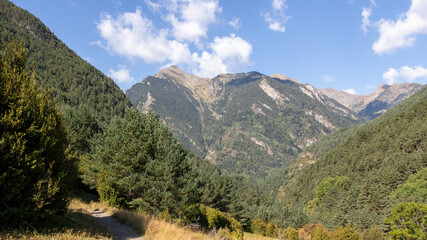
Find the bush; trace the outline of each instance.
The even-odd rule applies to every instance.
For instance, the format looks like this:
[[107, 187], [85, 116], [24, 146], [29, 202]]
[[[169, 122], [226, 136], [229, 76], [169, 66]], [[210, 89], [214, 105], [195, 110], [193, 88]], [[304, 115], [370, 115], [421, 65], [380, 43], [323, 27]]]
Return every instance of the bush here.
[[231, 237], [239, 239], [243, 239], [243, 228], [241, 224], [237, 220], [226, 214], [218, 210], [202, 205], [200, 207], [200, 216], [198, 217], [200, 225], [205, 229], [209, 230], [212, 229], [227, 229], [231, 232], [228, 235]]
[[53, 102], [48, 91], [41, 91], [37, 86], [34, 80], [34, 76], [30, 77], [24, 70], [26, 61], [26, 54], [23, 47], [13, 42], [11, 45], [3, 44], [0, 48], [0, 125], [1, 132], [0, 141], [0, 157], [1, 161], [0, 174], [0, 225], [14, 225], [26, 220], [32, 220], [65, 210], [68, 199], [69, 188], [71, 181], [70, 177], [76, 175], [75, 166], [71, 156], [67, 154], [67, 147], [66, 132], [57, 108]]
[[299, 240], [299, 237], [298, 230], [296, 230], [296, 229], [292, 227], [288, 227], [286, 230], [285, 235], [285, 239], [288, 240]]

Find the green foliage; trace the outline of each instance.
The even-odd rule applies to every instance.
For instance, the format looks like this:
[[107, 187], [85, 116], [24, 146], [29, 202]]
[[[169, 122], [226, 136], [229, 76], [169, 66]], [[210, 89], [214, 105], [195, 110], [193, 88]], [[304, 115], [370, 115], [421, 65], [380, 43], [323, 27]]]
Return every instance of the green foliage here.
[[421, 203], [405, 202], [401, 203], [394, 208], [391, 216], [384, 221], [390, 226], [390, 231], [387, 235], [393, 239], [427, 239], [427, 232], [426, 228], [427, 218], [427, 204]]
[[359, 240], [360, 238], [358, 231], [352, 226], [351, 225], [347, 225], [344, 227], [340, 226], [334, 230], [334, 231], [332, 234], [331, 240]]
[[41, 91], [32, 77], [25, 70], [26, 52], [22, 46], [13, 42], [9, 44], [1, 44], [0, 49], [0, 137], [0, 224], [18, 224], [23, 220], [31, 220], [54, 213], [64, 211], [68, 200], [70, 178], [75, 172], [75, 167], [72, 156], [68, 155], [66, 133], [59, 113], [50, 96], [50, 91]]
[[362, 234], [361, 235], [361, 239], [364, 240], [385, 240], [385, 238], [383, 234], [379, 228], [375, 226], [373, 226], [368, 229], [364, 230]]
[[198, 183], [195, 173], [186, 157], [187, 153], [175, 139], [169, 129], [165, 127], [159, 117], [151, 111], [146, 114], [139, 113], [136, 109], [130, 108], [126, 110], [124, 118], [114, 118], [104, 132], [95, 136], [92, 142], [92, 150], [87, 160], [82, 164], [83, 182], [93, 188], [97, 188], [99, 192], [106, 191], [106, 200], [114, 202], [123, 199], [126, 206], [136, 208], [155, 215], [167, 209], [172, 216], [177, 217], [181, 211], [199, 199], [195, 192], [195, 188]]
[[316, 188], [315, 190], [316, 196], [319, 200], [322, 200], [324, 196], [334, 189], [337, 189], [338, 191], [343, 190], [345, 186], [349, 184], [350, 179], [348, 177], [344, 176], [338, 176], [336, 177], [328, 177], [323, 180], [320, 183]]
[[231, 217], [231, 216], [220, 211], [200, 204], [200, 211], [199, 222], [203, 228], [208, 229], [229, 229], [229, 233], [228, 236], [234, 237], [238, 239], [243, 239], [243, 228], [241, 224], [235, 219]]
[[390, 198], [395, 201], [406, 201], [427, 202], [427, 168], [423, 168], [423, 169], [412, 175], [402, 184], [397, 187], [391, 194]]
[[[400, 201], [407, 199], [422, 201], [425, 182], [422, 173], [404, 185], [401, 185], [413, 174], [427, 166], [427, 152], [425, 151], [427, 143], [427, 88], [424, 87], [401, 104], [389, 110], [381, 116], [354, 131], [334, 148], [324, 152], [314, 164], [308, 165], [292, 179], [288, 180], [288, 185], [283, 187], [284, 195], [281, 199], [290, 209], [305, 209], [310, 215], [311, 221], [319, 222], [329, 228], [350, 223], [360, 229], [365, 229], [377, 225], [381, 230], [385, 229], [384, 222], [395, 200]], [[343, 185], [335, 186], [332, 179], [341, 176], [348, 176], [349, 181], [345, 180]], [[393, 196], [389, 195], [396, 190]]]

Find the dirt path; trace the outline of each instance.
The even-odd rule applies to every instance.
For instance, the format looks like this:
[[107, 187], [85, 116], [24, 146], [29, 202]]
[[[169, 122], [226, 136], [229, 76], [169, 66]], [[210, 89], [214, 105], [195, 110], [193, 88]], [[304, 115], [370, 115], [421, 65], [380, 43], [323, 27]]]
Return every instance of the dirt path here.
[[120, 223], [105, 212], [103, 211], [91, 211], [93, 212], [89, 212], [92, 216], [99, 220], [100, 223], [106, 227], [117, 240], [143, 240], [145, 239], [141, 236], [135, 231], [124, 225]]

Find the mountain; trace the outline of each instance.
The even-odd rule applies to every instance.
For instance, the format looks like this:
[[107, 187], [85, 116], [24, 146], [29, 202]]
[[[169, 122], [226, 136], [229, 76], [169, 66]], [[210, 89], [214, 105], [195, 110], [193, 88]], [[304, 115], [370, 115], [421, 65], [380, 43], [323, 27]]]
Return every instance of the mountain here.
[[414, 83], [403, 83], [401, 84], [395, 84], [391, 85], [381, 84], [371, 95], [361, 95], [353, 94], [343, 91], [339, 91], [332, 88], [321, 89], [319, 91], [355, 112], [359, 114], [361, 117], [365, 117], [368, 119], [372, 119], [380, 115], [392, 107], [400, 103], [419, 90], [423, 87], [423, 85]]
[[221, 74], [211, 79], [198, 77], [187, 73], [175, 66], [171, 66], [133, 86], [126, 92], [133, 105], [142, 111], [152, 107], [172, 129], [185, 145], [197, 154], [230, 172], [243, 174], [252, 177], [265, 177], [270, 169], [282, 167], [292, 162], [301, 151], [309, 145], [341, 127], [350, 125], [358, 121], [357, 116], [350, 110], [318, 91], [310, 85], [301, 83], [282, 75], [267, 76], [257, 72], [230, 74]]
[[22, 42], [28, 53], [27, 68], [30, 70], [34, 70], [37, 82], [43, 86], [50, 88], [56, 102], [61, 105], [66, 104], [71, 106], [86, 105], [90, 110], [92, 114], [100, 120], [106, 120], [115, 115], [123, 115], [125, 107], [131, 105], [127, 97], [114, 82], [100, 71], [82, 59], [53, 34], [41, 21], [30, 13], [16, 6], [12, 3], [6, 0], [0, 0], [0, 41], [5, 42], [12, 42], [10, 41]]
[[[360, 125], [355, 125], [334, 133], [319, 141], [308, 148], [291, 168], [287, 185], [281, 188], [280, 198], [283, 204], [291, 208], [302, 209], [309, 214], [312, 222], [319, 222], [330, 228], [340, 225], [351, 223], [358, 228], [363, 229], [369, 226], [377, 225], [384, 229], [384, 219], [389, 215], [391, 210], [399, 201], [406, 200], [411, 196], [405, 193], [402, 199], [396, 199], [396, 190], [401, 189], [409, 178], [427, 166], [427, 87], [424, 87], [403, 102], [390, 109], [382, 115], [373, 120]], [[425, 191], [425, 186], [417, 190], [413, 190], [411, 194], [421, 191]]]

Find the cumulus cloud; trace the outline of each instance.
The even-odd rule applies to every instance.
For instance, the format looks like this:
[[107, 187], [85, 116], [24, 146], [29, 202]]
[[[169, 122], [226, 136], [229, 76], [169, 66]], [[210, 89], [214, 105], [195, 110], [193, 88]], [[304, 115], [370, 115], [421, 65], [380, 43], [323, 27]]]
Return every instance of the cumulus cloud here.
[[427, 69], [419, 65], [414, 67], [404, 66], [400, 67], [398, 70], [394, 68], [390, 68], [383, 74], [383, 78], [387, 83], [391, 85], [398, 82], [399, 79], [402, 79], [404, 81], [413, 82], [418, 79], [427, 79]]
[[383, 75], [383, 79], [385, 80], [387, 84], [391, 85], [397, 82], [398, 78], [399, 78], [399, 74], [397, 70], [393, 68], [389, 68]]
[[268, 23], [269, 27], [269, 29], [275, 31], [279, 32], [283, 32], [286, 30], [285, 26], [290, 17], [286, 15], [284, 11], [287, 7], [286, 2], [285, 0], [273, 0], [272, 3], [272, 11], [263, 14], [264, 20]]
[[410, 82], [414, 82], [414, 80], [419, 79], [426, 79], [427, 77], [427, 69], [422, 67], [423, 66], [418, 66], [412, 67], [404, 66], [400, 68], [400, 74], [402, 78], [406, 79]]
[[245, 64], [249, 64], [250, 59], [250, 55], [252, 51], [252, 46], [248, 42], [241, 38], [234, 35], [231, 35], [227, 37], [215, 37], [214, 41], [210, 45], [211, 53], [204, 51], [200, 56], [197, 54], [193, 54], [193, 60], [199, 64], [199, 66], [196, 71], [197, 75], [205, 77], [213, 76], [219, 73], [225, 73], [230, 71], [230, 67], [236, 66], [241, 63]]
[[237, 17], [233, 17], [233, 19], [227, 23], [235, 29], [239, 29], [241, 25], [240, 19]]
[[217, 0], [188, 0], [186, 1], [180, 1], [178, 6], [179, 12], [177, 13], [170, 13], [168, 19], [172, 25], [173, 29], [173, 34], [177, 40], [184, 41], [199, 42], [200, 38], [207, 36], [207, 32], [209, 24], [216, 22], [216, 14], [222, 11]]
[[120, 69], [116, 71], [112, 69], [109, 69], [110, 73], [110, 77], [117, 81], [119, 83], [132, 83], [134, 82], [134, 78], [131, 76], [130, 75], [129, 70], [124, 67], [125, 66], [120, 65], [119, 67]]
[[[207, 32], [207, 26], [216, 19], [215, 15], [220, 9], [217, 1], [207, 0], [171, 0], [171, 5], [158, 5], [149, 1], [146, 2], [154, 10], [159, 11], [163, 8], [167, 8], [167, 14], [164, 19], [166, 23], [171, 23], [170, 28], [158, 29], [151, 20], [143, 17], [141, 8], [137, 8], [135, 12], [126, 12], [119, 15], [115, 18], [108, 14], [103, 14], [97, 25], [100, 34], [104, 40], [93, 43], [107, 49], [111, 54], [115, 54], [135, 60], [139, 59], [149, 63], [162, 63], [166, 65], [175, 65], [186, 66], [194, 73], [207, 77], [211, 77], [223, 72], [228, 72], [242, 65], [250, 64], [250, 55], [253, 47], [245, 40], [233, 34], [222, 37], [216, 36], [212, 42], [199, 42]], [[120, 82], [130, 78], [125, 68], [118, 71], [110, 70], [111, 76]], [[196, 45], [199, 50], [195, 52], [190, 51], [192, 45]], [[175, 14], [176, 10], [181, 14]]]
[[382, 19], [375, 23], [380, 35], [373, 45], [372, 48], [376, 54], [392, 53], [400, 48], [413, 46], [416, 41], [418, 35], [427, 34], [427, 1], [423, 0], [412, 0], [410, 8], [407, 12], [403, 14], [395, 21]]
[[357, 94], [355, 90], [351, 88], [347, 89], [344, 89], [343, 91], [348, 93], [356, 95]]

